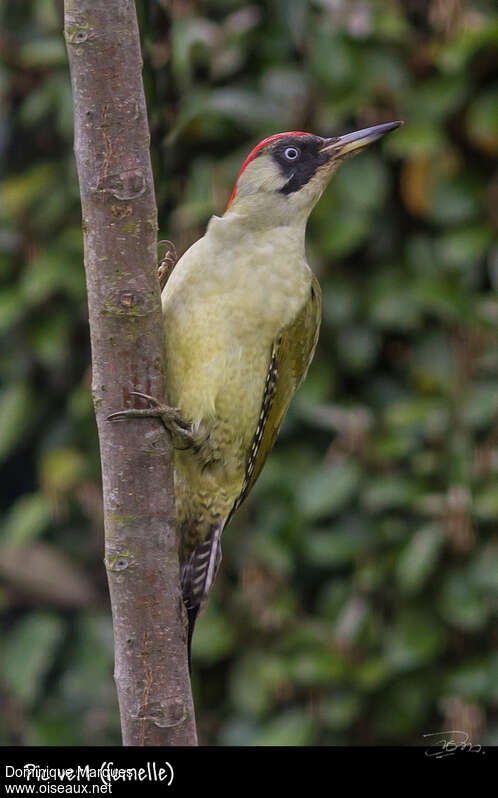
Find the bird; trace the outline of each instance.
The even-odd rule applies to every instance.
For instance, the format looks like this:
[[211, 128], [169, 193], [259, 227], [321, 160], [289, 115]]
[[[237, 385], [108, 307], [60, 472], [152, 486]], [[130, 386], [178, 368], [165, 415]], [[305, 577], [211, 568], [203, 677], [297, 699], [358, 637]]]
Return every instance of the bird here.
[[148, 407], [123, 410], [108, 417], [112, 420], [144, 416], [158, 416], [171, 435], [174, 447], [174, 481], [176, 522], [179, 532], [180, 581], [187, 614], [187, 648], [189, 671], [192, 667], [191, 646], [196, 618], [205, 605], [221, 562], [221, 536], [229, 521], [251, 491], [274, 444], [292, 398], [306, 376], [317, 345], [321, 316], [321, 289], [304, 255], [307, 219], [335, 171], [346, 158], [403, 124], [396, 120], [327, 139], [304, 131], [279, 132], [262, 140], [244, 160], [224, 215], [211, 217], [205, 234], [182, 255], [170, 273], [161, 294], [167, 379], [167, 405], [137, 390], [129, 393], [146, 402]]

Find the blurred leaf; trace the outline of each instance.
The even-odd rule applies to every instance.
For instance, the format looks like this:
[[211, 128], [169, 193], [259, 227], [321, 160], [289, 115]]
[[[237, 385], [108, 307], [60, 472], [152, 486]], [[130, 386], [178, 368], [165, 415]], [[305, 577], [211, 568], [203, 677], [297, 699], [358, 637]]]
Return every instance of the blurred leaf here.
[[234, 642], [234, 632], [225, 616], [216, 610], [214, 601], [211, 601], [206, 610], [199, 619], [196, 625], [196, 632], [192, 647], [192, 653], [193, 659], [209, 663], [213, 663], [217, 662], [230, 653], [233, 648]]
[[496, 521], [498, 518], [498, 479], [497, 479], [481, 485], [476, 492], [474, 503], [474, 510], [478, 518], [486, 520]]
[[318, 613], [331, 620], [335, 621], [350, 596], [351, 590], [350, 585], [343, 579], [335, 575], [333, 580], [326, 582], [323, 586], [318, 597], [317, 606]]
[[441, 585], [437, 605], [441, 614], [451, 625], [464, 630], [475, 630], [483, 627], [489, 615], [490, 609], [482, 593], [471, 581], [465, 571], [460, 569], [448, 574]]
[[477, 216], [481, 212], [481, 195], [480, 186], [473, 181], [457, 176], [447, 176], [438, 180], [429, 199], [429, 205], [430, 215], [435, 222], [441, 224], [451, 224], [464, 222], [473, 217]]
[[60, 448], [47, 451], [43, 456], [40, 463], [40, 479], [47, 493], [54, 496], [70, 492], [79, 481], [85, 469], [85, 464], [83, 459], [81, 453], [74, 449], [68, 448]]
[[51, 520], [51, 509], [49, 500], [42, 492], [22, 495], [10, 508], [4, 520], [2, 536], [2, 543], [17, 545], [28, 542], [40, 536]]
[[423, 726], [431, 696], [424, 679], [409, 676], [392, 685], [385, 693], [385, 700], [378, 705], [374, 722], [376, 735], [383, 741], [394, 741], [413, 732], [418, 735]]
[[309, 519], [319, 518], [336, 512], [349, 502], [357, 489], [360, 477], [360, 471], [354, 462], [345, 460], [332, 465], [321, 465], [305, 476], [298, 489], [298, 506], [301, 512]]
[[92, 612], [79, 617], [76, 626], [74, 643], [69, 653], [71, 667], [67, 670], [62, 683], [62, 695], [65, 702], [74, 702], [78, 709], [92, 712], [90, 708], [96, 695], [99, 701], [110, 705], [114, 703], [114, 690], [112, 682], [109, 678], [113, 663], [113, 634], [112, 623], [108, 614]]
[[328, 650], [320, 651], [303, 651], [291, 657], [289, 664], [289, 676], [293, 682], [299, 685], [315, 686], [324, 685], [328, 685], [344, 676], [344, 664], [340, 656]]
[[487, 591], [493, 596], [497, 595], [498, 587], [498, 544], [494, 541], [490, 541], [479, 549], [469, 564], [468, 573], [471, 582], [478, 590]]
[[330, 325], [339, 326], [351, 319], [357, 307], [358, 299], [355, 295], [352, 286], [335, 280], [333, 285], [327, 284], [323, 293], [323, 316], [325, 321]]
[[364, 662], [359, 664], [354, 667], [353, 672], [354, 680], [359, 689], [367, 693], [379, 690], [388, 680], [391, 675], [393, 669], [391, 663], [384, 657], [371, 657]]
[[334, 190], [340, 198], [340, 202], [354, 207], [359, 210], [370, 210], [374, 211], [382, 206], [385, 200], [388, 186], [388, 179], [385, 166], [378, 156], [366, 152], [346, 162], [334, 177]]
[[372, 366], [375, 360], [379, 347], [379, 342], [376, 333], [372, 328], [356, 326], [344, 326], [337, 335], [336, 340], [336, 344], [339, 356], [347, 370], [352, 372], [363, 371]]
[[189, 17], [174, 20], [171, 39], [172, 43], [172, 66], [178, 80], [183, 85], [188, 84], [191, 80], [193, 68], [197, 64], [208, 61], [210, 48], [214, 45], [217, 33], [217, 27], [215, 23], [199, 17]]
[[25, 308], [21, 292], [17, 286], [15, 287], [4, 288], [0, 296], [0, 332], [5, 334], [9, 329], [13, 327], [24, 314]]
[[[267, 534], [262, 534], [261, 531], [258, 535], [254, 537], [251, 543], [251, 551], [254, 552], [255, 557], [274, 573], [287, 576], [292, 572], [293, 566], [292, 554], [282, 541], [269, 538]], [[282, 519], [286, 520], [285, 515]]]
[[359, 524], [348, 524], [341, 528], [332, 527], [326, 530], [316, 530], [306, 535], [305, 544], [305, 557], [318, 568], [326, 568], [343, 564], [351, 561], [361, 553], [365, 551], [372, 542], [371, 531], [361, 520]]
[[318, 240], [325, 256], [336, 259], [348, 254], [359, 248], [366, 240], [371, 228], [370, 214], [364, 210], [351, 208], [347, 205], [342, 205], [332, 210], [327, 203], [326, 195], [315, 212], [315, 219], [313, 225], [317, 232]]
[[483, 17], [477, 20], [472, 26], [464, 27], [442, 47], [438, 57], [439, 64], [443, 70], [451, 73], [463, 70], [472, 56], [478, 52], [480, 48], [484, 48], [488, 45], [492, 47], [498, 43], [498, 23], [497, 19]]
[[492, 238], [491, 230], [482, 224], [477, 224], [453, 231], [446, 232], [440, 239], [440, 251], [443, 262], [450, 267], [461, 269], [471, 267], [475, 268], [477, 260], [482, 257]]
[[66, 54], [63, 39], [59, 36], [54, 36], [28, 42], [20, 47], [19, 52], [20, 59], [24, 66], [34, 68], [47, 67], [66, 63]]
[[406, 125], [396, 132], [396, 136], [391, 137], [387, 142], [386, 147], [389, 152], [395, 155], [404, 157], [431, 156], [440, 154], [447, 146], [443, 132], [433, 123], [422, 123], [410, 122], [410, 124]]
[[33, 702], [42, 687], [42, 681], [48, 669], [51, 665], [56, 648], [61, 640], [64, 627], [62, 621], [52, 614], [39, 612], [35, 612], [19, 623], [16, 627], [5, 639], [1, 654], [0, 665], [3, 680], [8, 688], [22, 704], [28, 705]]
[[415, 295], [407, 292], [405, 283], [400, 273], [387, 272], [377, 275], [369, 297], [369, 314], [374, 324], [383, 327], [390, 327], [408, 330], [415, 328], [418, 324], [420, 319], [420, 308]]
[[403, 591], [412, 594], [420, 590], [434, 571], [444, 540], [443, 532], [436, 526], [430, 525], [422, 528], [416, 533], [402, 551], [397, 564], [397, 576], [398, 582]]
[[266, 712], [273, 703], [272, 694], [280, 683], [284, 680], [286, 675], [283, 662], [273, 657], [257, 652], [251, 652], [238, 660], [237, 666], [232, 672], [230, 684], [230, 690], [233, 702], [240, 712], [256, 718]]
[[428, 314], [433, 314], [442, 320], [453, 321], [467, 318], [471, 310], [468, 293], [452, 281], [440, 279], [421, 279], [412, 287], [420, 307]]
[[79, 300], [83, 299], [85, 290], [84, 273], [82, 268], [75, 268], [70, 258], [69, 253], [65, 253], [59, 244], [57, 249], [51, 250], [47, 249], [37, 258], [30, 263], [23, 277], [22, 288], [27, 303], [31, 304], [44, 302], [54, 292], [58, 290], [66, 291], [70, 297]]
[[451, 695], [458, 695], [472, 700], [489, 701], [495, 701], [498, 697], [497, 681], [498, 673], [498, 659], [495, 654], [488, 656], [483, 656], [478, 659], [474, 658], [449, 670], [445, 683], [446, 692]]
[[359, 51], [350, 40], [340, 35], [336, 35], [330, 30], [323, 28], [315, 33], [313, 50], [309, 54], [311, 71], [324, 87], [330, 90], [344, 90], [353, 85], [355, 76], [361, 67]]
[[347, 729], [356, 719], [361, 711], [362, 705], [360, 696], [353, 692], [338, 692], [320, 704], [319, 711], [320, 717], [326, 727], [335, 730]]
[[425, 612], [418, 610], [404, 610], [398, 614], [395, 623], [387, 635], [385, 657], [398, 670], [412, 669], [421, 665], [434, 661], [444, 649], [446, 644], [446, 634], [444, 628], [436, 619], [432, 613]]
[[468, 90], [465, 75], [443, 75], [421, 82], [413, 93], [411, 105], [414, 118], [417, 122], [421, 121], [444, 122], [445, 117], [452, 113], [461, 105], [465, 98]]
[[464, 416], [467, 424], [473, 427], [483, 427], [492, 423], [496, 417], [498, 412], [498, 383], [493, 382], [485, 383], [480, 384], [476, 383], [469, 397], [464, 410]]
[[0, 394], [0, 462], [5, 459], [26, 435], [34, 419], [32, 409], [33, 397], [26, 383], [14, 383]]
[[303, 711], [297, 710], [289, 710], [266, 725], [265, 729], [254, 735], [248, 742], [249, 745], [258, 746], [303, 746], [312, 745], [315, 737], [315, 723], [312, 717]]
[[427, 333], [412, 349], [409, 356], [409, 368], [411, 377], [421, 393], [435, 393], [439, 391], [445, 391], [454, 384], [455, 370], [455, 355], [451, 347], [451, 340], [443, 334], [433, 334]]
[[414, 494], [414, 490], [411, 482], [402, 478], [393, 476], [386, 475], [385, 477], [372, 477], [367, 488], [363, 493], [362, 500], [366, 508], [371, 512], [375, 512], [384, 511], [390, 508], [398, 507], [409, 506]]
[[470, 138], [478, 147], [491, 156], [498, 154], [498, 87], [487, 91], [480, 95], [469, 108], [467, 119], [467, 130]]
[[26, 212], [33, 203], [49, 192], [54, 176], [53, 169], [50, 164], [39, 164], [0, 182], [0, 219], [7, 218], [14, 218]]

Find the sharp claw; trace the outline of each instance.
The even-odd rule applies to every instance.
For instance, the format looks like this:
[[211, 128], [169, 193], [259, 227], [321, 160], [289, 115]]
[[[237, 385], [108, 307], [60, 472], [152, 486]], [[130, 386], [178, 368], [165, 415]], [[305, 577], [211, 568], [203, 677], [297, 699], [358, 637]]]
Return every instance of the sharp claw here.
[[165, 239], [158, 241], [157, 247], [158, 246], [167, 246], [176, 257], [177, 252], [176, 247], [172, 241]]
[[136, 396], [145, 400], [151, 403], [154, 406], [159, 408], [160, 404], [156, 398], [154, 397], [141, 392], [135, 391], [130, 391], [130, 395]]
[[[106, 417], [107, 421], [123, 420], [130, 417], [144, 415], [144, 414], [140, 408], [132, 408], [115, 412]], [[136, 391], [130, 391], [130, 396], [136, 396], [151, 403], [154, 409], [160, 407], [160, 403], [152, 396]]]
[[110, 421], [123, 420], [131, 418], [153, 417], [158, 414], [153, 412], [153, 410], [145, 409], [131, 408], [125, 410], [119, 411], [108, 416], [107, 416], [106, 420]]

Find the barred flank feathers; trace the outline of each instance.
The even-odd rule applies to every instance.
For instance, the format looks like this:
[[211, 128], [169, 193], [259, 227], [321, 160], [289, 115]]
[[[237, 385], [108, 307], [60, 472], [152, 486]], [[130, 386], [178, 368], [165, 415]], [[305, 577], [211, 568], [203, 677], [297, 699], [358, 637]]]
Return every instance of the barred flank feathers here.
[[267, 373], [264, 390], [261, 410], [257, 426], [250, 450], [249, 457], [246, 467], [245, 477], [241, 492], [234, 504], [226, 523], [230, 520], [232, 516], [242, 503], [247, 495], [249, 485], [256, 463], [258, 454], [268, 418], [275, 395], [278, 378], [278, 365], [277, 358], [282, 339], [281, 334], [272, 348], [270, 363]]

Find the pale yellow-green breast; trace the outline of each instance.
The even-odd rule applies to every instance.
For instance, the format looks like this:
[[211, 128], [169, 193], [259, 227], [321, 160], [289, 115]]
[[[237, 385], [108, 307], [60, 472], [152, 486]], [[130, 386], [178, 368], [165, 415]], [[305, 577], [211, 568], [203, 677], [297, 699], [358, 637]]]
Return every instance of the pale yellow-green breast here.
[[[205, 236], [193, 245], [178, 262], [162, 294], [169, 403], [180, 408], [184, 417], [193, 423], [206, 442], [199, 452], [177, 451], [175, 455], [175, 488], [178, 522], [188, 538], [187, 547], [202, 540], [213, 522], [227, 517], [243, 487], [250, 450], [259, 421], [270, 358], [279, 333], [291, 329], [295, 321], [301, 319], [296, 330], [298, 354], [290, 354], [292, 335], [288, 333], [284, 349], [282, 392], [275, 406], [274, 424], [279, 426], [291, 397], [309, 363], [319, 317], [319, 305], [312, 298], [312, 274], [305, 262], [302, 241], [285, 228], [252, 234], [249, 242], [237, 220], [213, 217]], [[266, 455], [272, 446], [265, 440]]]

